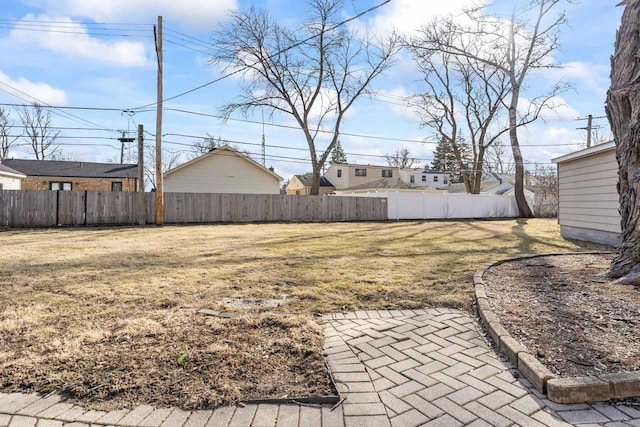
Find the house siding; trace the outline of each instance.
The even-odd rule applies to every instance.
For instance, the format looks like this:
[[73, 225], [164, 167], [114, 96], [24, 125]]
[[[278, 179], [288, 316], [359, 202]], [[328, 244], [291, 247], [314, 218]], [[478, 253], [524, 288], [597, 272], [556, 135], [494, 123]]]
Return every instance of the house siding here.
[[585, 156], [558, 162], [559, 202], [558, 220], [564, 237], [586, 240], [613, 245], [618, 245], [621, 230], [617, 186], [618, 179], [617, 175], [618, 165], [615, 156], [615, 148], [611, 148]]
[[247, 160], [227, 149], [223, 152], [205, 157], [181, 169], [176, 170], [166, 176], [164, 182], [164, 192], [215, 193], [275, 194], [280, 194], [280, 184], [278, 178], [261, 169]]
[[2, 190], [20, 190], [21, 188], [21, 178], [15, 177], [5, 176], [0, 174], [0, 188], [2, 188]]
[[[385, 170], [392, 170], [392, 178], [399, 178], [399, 169], [394, 167], [375, 165], [360, 165], [338, 164], [332, 164], [325, 175], [326, 178], [334, 185], [336, 190], [339, 190], [364, 184], [377, 181], [383, 178], [382, 171]], [[367, 176], [356, 176], [356, 169], [365, 169]], [[342, 170], [342, 176], [338, 179], [337, 172], [338, 169]]]
[[112, 191], [112, 182], [122, 182], [122, 191], [131, 192], [137, 191], [137, 178], [92, 178], [64, 177], [47, 177], [41, 176], [35, 177], [31, 176], [22, 180], [22, 190], [50, 190], [49, 182], [72, 182], [72, 191]]

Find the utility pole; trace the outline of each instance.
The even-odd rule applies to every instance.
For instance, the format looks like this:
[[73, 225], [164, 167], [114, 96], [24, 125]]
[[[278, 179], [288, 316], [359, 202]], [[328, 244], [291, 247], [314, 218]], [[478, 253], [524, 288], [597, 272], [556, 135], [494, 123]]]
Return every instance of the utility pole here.
[[262, 151], [262, 166], [266, 168], [266, 152], [265, 133], [264, 116], [264, 112], [262, 109], [262, 141], [261, 145]]
[[[592, 114], [589, 114], [586, 119], [587, 121], [587, 125], [586, 127], [576, 128], [579, 130], [585, 130], [587, 131], [587, 135], [586, 144], [587, 148], [590, 148], [592, 144], [592, 134], [594, 129], [599, 129], [602, 127], [600, 126], [593, 126], [593, 120], [594, 118]], [[595, 117], [598, 118], [606, 118], [606, 116], [601, 116], [599, 117]], [[585, 120], [585, 118], [580, 118], [577, 120]], [[598, 143], [598, 141], [595, 142]]]
[[163, 182], [162, 159], [162, 125], [163, 103], [163, 60], [162, 16], [158, 16], [157, 32], [154, 31], [157, 60], [157, 101], [156, 124], [156, 190], [156, 225], [164, 225], [164, 205]]
[[144, 135], [144, 129], [143, 124], [138, 124], [138, 192], [144, 193], [145, 189], [144, 182], [144, 138], [143, 133]]

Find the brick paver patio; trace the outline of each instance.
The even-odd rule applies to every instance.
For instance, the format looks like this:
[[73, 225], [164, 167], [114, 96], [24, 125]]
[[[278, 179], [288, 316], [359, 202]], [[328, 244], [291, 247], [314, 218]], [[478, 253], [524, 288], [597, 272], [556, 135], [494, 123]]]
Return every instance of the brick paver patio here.
[[536, 391], [527, 380], [519, 377], [514, 367], [492, 348], [479, 331], [476, 321], [463, 312], [446, 309], [392, 311], [362, 311], [333, 314], [323, 318], [325, 337], [325, 354], [341, 397], [341, 403], [333, 407], [328, 405], [258, 404], [189, 412], [174, 408], [159, 408], [140, 406], [132, 409], [107, 412], [84, 409], [65, 402], [57, 395], [45, 396], [16, 393], [0, 394], [0, 427], [72, 427], [112, 425], [186, 427], [208, 426], [304, 427], [323, 426], [331, 427], [424, 426], [551, 426], [572, 425], [595, 426], [640, 426], [640, 411], [632, 407], [605, 403], [569, 405], [555, 404]]

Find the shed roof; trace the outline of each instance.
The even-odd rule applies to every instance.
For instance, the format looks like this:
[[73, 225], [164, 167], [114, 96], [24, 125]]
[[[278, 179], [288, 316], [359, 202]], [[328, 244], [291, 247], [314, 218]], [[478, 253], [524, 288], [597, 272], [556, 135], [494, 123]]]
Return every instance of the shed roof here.
[[605, 143], [597, 145], [581, 150], [558, 157], [552, 159], [552, 163], [563, 163], [567, 161], [573, 160], [593, 155], [610, 150], [615, 149], [615, 141], [610, 141]]

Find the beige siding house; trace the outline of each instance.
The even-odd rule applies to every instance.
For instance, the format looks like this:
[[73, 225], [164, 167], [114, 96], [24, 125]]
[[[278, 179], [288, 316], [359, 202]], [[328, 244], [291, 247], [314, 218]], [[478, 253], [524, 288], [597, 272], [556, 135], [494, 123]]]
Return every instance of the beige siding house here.
[[327, 171], [325, 176], [332, 185], [338, 190], [359, 186], [381, 180], [383, 178], [393, 178], [397, 179], [399, 171], [398, 168], [388, 166], [370, 165], [342, 164], [332, 164]]
[[[309, 173], [304, 175], [294, 175], [289, 181], [285, 189], [286, 194], [291, 195], [311, 195], [312, 177]], [[319, 195], [332, 194], [335, 189], [331, 183], [324, 177], [320, 177], [320, 182]]]
[[266, 168], [229, 146], [226, 145], [215, 149], [204, 155], [183, 164], [165, 173], [164, 177], [164, 192], [213, 193], [280, 194], [280, 182], [282, 178], [271, 170]]
[[564, 237], [590, 241], [612, 245], [618, 245], [621, 229], [617, 188], [618, 176], [618, 166], [615, 155], [615, 145], [613, 141], [553, 159], [558, 168], [559, 196], [558, 221], [561, 227], [561, 232]]

